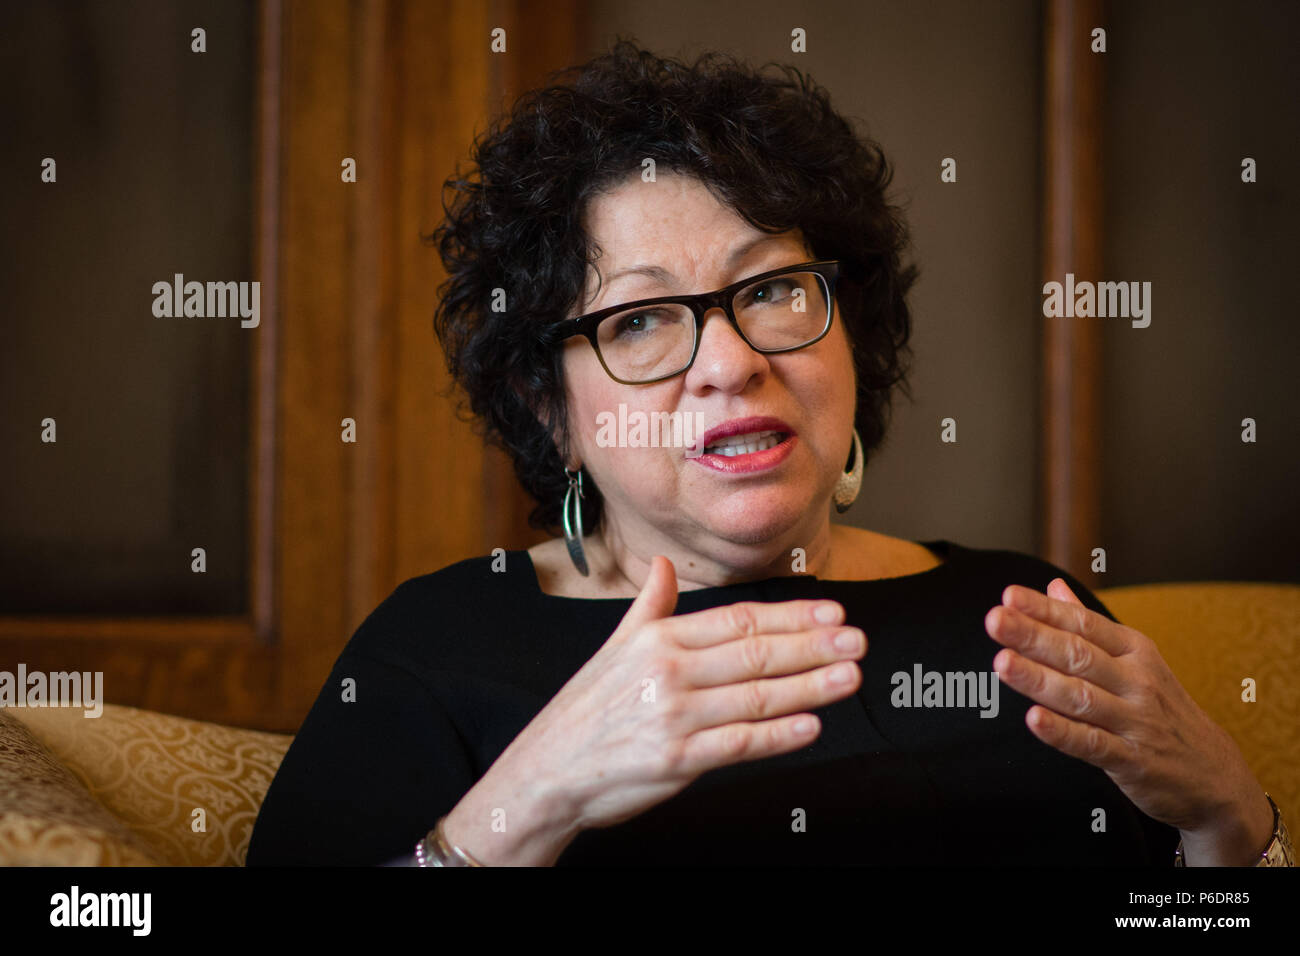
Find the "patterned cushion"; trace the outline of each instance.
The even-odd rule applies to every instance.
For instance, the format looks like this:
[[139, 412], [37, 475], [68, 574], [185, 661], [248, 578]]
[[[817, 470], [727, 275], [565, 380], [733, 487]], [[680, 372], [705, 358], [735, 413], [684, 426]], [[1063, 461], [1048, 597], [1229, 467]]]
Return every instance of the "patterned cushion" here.
[[59, 866], [128, 865], [156, 865], [143, 844], [105, 809], [61, 762], [38, 741], [23, 723], [13, 718], [8, 710], [0, 710], [0, 866], [42, 865]]
[[[1263, 788], [1273, 796], [1293, 833], [1300, 824], [1300, 700], [1295, 689], [1300, 680], [1300, 586], [1268, 583], [1198, 582], [1131, 586], [1095, 591], [1117, 619], [1151, 637], [1181, 684], [1212, 719], [1232, 735]], [[1244, 678], [1255, 680], [1256, 702], [1242, 701]]]
[[86, 789], [164, 865], [243, 865], [251, 833], [261, 802], [293, 737], [228, 727], [122, 706], [106, 705], [100, 718], [85, 718], [80, 709], [58, 708], [12, 710], [43, 744], [83, 782]]

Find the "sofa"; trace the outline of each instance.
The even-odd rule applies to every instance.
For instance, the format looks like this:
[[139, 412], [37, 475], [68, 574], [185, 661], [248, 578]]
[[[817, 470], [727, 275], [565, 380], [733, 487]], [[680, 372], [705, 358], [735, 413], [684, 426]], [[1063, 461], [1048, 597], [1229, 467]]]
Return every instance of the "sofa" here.
[[[293, 736], [230, 727], [122, 706], [105, 705], [101, 718], [87, 719], [76, 709], [0, 709], [0, 865], [109, 866], [243, 866], [258, 808]], [[1300, 825], [1300, 626], [1300, 586], [1268, 583], [1201, 582], [1141, 585], [1095, 591], [1117, 618], [1155, 640], [1169, 665], [1199, 704], [1236, 739], [1254, 772], [1295, 826]], [[1243, 701], [1243, 680], [1254, 681], [1255, 701]]]

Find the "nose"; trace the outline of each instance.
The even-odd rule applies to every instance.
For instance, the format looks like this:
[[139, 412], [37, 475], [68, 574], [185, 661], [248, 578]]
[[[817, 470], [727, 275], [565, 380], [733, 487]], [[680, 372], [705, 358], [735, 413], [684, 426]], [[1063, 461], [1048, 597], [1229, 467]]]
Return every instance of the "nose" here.
[[739, 393], [749, 386], [752, 379], [766, 375], [770, 368], [767, 356], [752, 349], [741, 337], [729, 321], [723, 309], [715, 308], [705, 314], [702, 324], [699, 346], [695, 360], [686, 376], [686, 387], [692, 391], [701, 392], [713, 388], [730, 393]]

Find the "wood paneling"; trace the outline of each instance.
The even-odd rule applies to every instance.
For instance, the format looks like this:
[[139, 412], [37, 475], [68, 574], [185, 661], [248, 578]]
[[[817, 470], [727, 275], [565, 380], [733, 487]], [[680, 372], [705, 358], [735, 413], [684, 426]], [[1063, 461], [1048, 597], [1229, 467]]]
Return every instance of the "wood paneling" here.
[[[1091, 53], [1091, 30], [1105, 24], [1101, 0], [1050, 0], [1045, 10], [1044, 177], [1043, 281], [1064, 282], [1068, 272], [1080, 280], [1098, 281], [1102, 260], [1101, 116], [1104, 54]], [[1101, 399], [1100, 325], [1092, 319], [1043, 318], [1042, 468], [1044, 501], [1042, 555], [1092, 587], [1101, 583], [1089, 570], [1091, 549], [1100, 545], [1100, 483], [1099, 472]]]
[[[579, 0], [557, 0], [542, 7], [527, 0], [492, 0], [492, 26], [509, 24], [507, 54], [490, 57], [491, 80], [487, 104], [490, 111], [506, 110], [519, 95], [544, 83], [550, 72], [577, 64], [580, 52], [589, 46], [585, 5]], [[547, 539], [551, 535], [528, 527], [528, 515], [533, 506], [532, 499], [521, 493], [509, 457], [497, 448], [488, 448], [482, 474], [482, 493], [486, 506], [481, 527], [481, 549], [488, 554], [495, 548], [523, 548]]]
[[[557, 66], [569, 65], [576, 41], [576, 5], [537, 10], [536, 5], [379, 0], [366, 4], [293, 2], [289, 7], [286, 111], [291, 135], [282, 158], [286, 219], [283, 236], [285, 347], [281, 457], [282, 667], [275, 695], [289, 713], [305, 713], [348, 636], [400, 582], [497, 547], [520, 548], [540, 538], [524, 524], [529, 503], [506, 464], [459, 418], [433, 325], [437, 287], [445, 277], [435, 250], [420, 240], [442, 221], [442, 183], [466, 157], [504, 90], [511, 95]], [[504, 56], [489, 51], [490, 30], [500, 24], [515, 41]], [[338, 437], [343, 417], [357, 420], [358, 442], [345, 446]], [[343, 157], [357, 160], [357, 183], [338, 181]]]
[[[520, 548], [542, 537], [523, 523], [530, 505], [505, 463], [456, 414], [432, 322], [442, 270], [435, 250], [421, 241], [442, 220], [442, 186], [503, 99], [573, 60], [578, 34], [578, 6], [407, 0], [263, 0], [261, 11], [255, 254], [263, 304], [254, 360], [250, 612], [246, 617], [86, 618], [31, 616], [0, 621], [3, 656], [35, 670], [103, 670], [107, 701], [231, 724], [280, 731], [296, 730], [353, 630], [401, 581], [497, 547]], [[504, 56], [488, 48], [493, 26], [504, 26], [511, 41]], [[343, 182], [341, 164], [349, 156], [357, 161], [356, 183]], [[344, 418], [356, 420], [356, 443], [341, 441]]]
[[249, 481], [248, 612], [243, 615], [176, 616], [10, 615], [0, 618], [0, 665], [8, 669], [22, 661], [30, 671], [103, 671], [106, 702], [249, 726], [287, 727], [295, 717], [281, 708], [272, 691], [278, 656], [275, 611], [280, 581], [276, 577], [275, 500], [277, 481], [277, 308], [279, 170], [281, 9], [278, 0], [267, 0], [259, 7], [258, 48], [260, 67], [256, 93], [254, 151], [253, 278], [261, 282], [262, 321], [252, 334]]
[[[301, 438], [283, 444], [285, 500], [281, 539], [285, 551], [283, 637], [288, 654], [309, 676], [283, 675], [281, 697], [304, 712], [348, 635], [402, 581], [497, 547], [520, 548], [542, 537], [525, 526], [529, 502], [499, 453], [487, 451], [469, 424], [458, 418], [432, 322], [442, 271], [435, 249], [421, 242], [442, 220], [442, 184], [467, 155], [502, 93], [512, 96], [571, 59], [576, 43], [577, 5], [484, 4], [385, 0], [362, 5], [298, 3], [291, 6], [290, 98], [298, 90], [305, 99], [289, 108], [296, 137], [285, 150], [286, 209], [285, 250], [286, 327], [285, 430], [303, 422]], [[359, 442], [344, 447], [337, 438], [342, 417], [356, 418]], [[343, 156], [357, 159], [357, 184], [336, 183]], [[507, 54], [490, 52], [490, 31], [497, 25], [507, 29]], [[328, 511], [339, 516], [332, 531], [312, 533]], [[318, 595], [321, 576], [335, 584], [328, 601]], [[335, 387], [321, 387], [325, 370]]]
[[279, 352], [280, 194], [280, 177], [283, 23], [283, 0], [264, 0], [260, 8], [258, 46], [259, 76], [254, 166], [256, 223], [255, 260], [265, 301], [271, 304], [271, 321], [260, 327], [254, 356], [252, 453], [254, 473], [252, 493], [253, 562], [251, 610], [255, 630], [261, 644], [272, 644], [276, 625], [274, 583], [277, 577], [275, 540], [276, 456], [278, 427], [276, 378]]

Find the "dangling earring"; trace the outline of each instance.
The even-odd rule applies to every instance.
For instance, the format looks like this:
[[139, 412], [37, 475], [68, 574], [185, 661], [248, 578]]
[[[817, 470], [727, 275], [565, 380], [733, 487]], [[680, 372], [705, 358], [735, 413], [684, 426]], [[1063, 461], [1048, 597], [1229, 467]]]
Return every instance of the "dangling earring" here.
[[858, 496], [861, 487], [864, 463], [862, 446], [856, 426], [853, 431], [853, 443], [854, 463], [851, 469], [843, 473], [838, 479], [832, 496], [838, 513], [843, 513], [848, 510]]
[[[582, 471], [580, 466], [575, 476], [565, 467], [564, 472], [569, 481], [562, 507], [562, 518], [565, 541], [570, 557], [580, 574], [587, 577], [589, 573], [582, 542], [583, 528], [580, 499], [583, 498], [582, 485]], [[576, 524], [576, 536], [573, 529]]]

